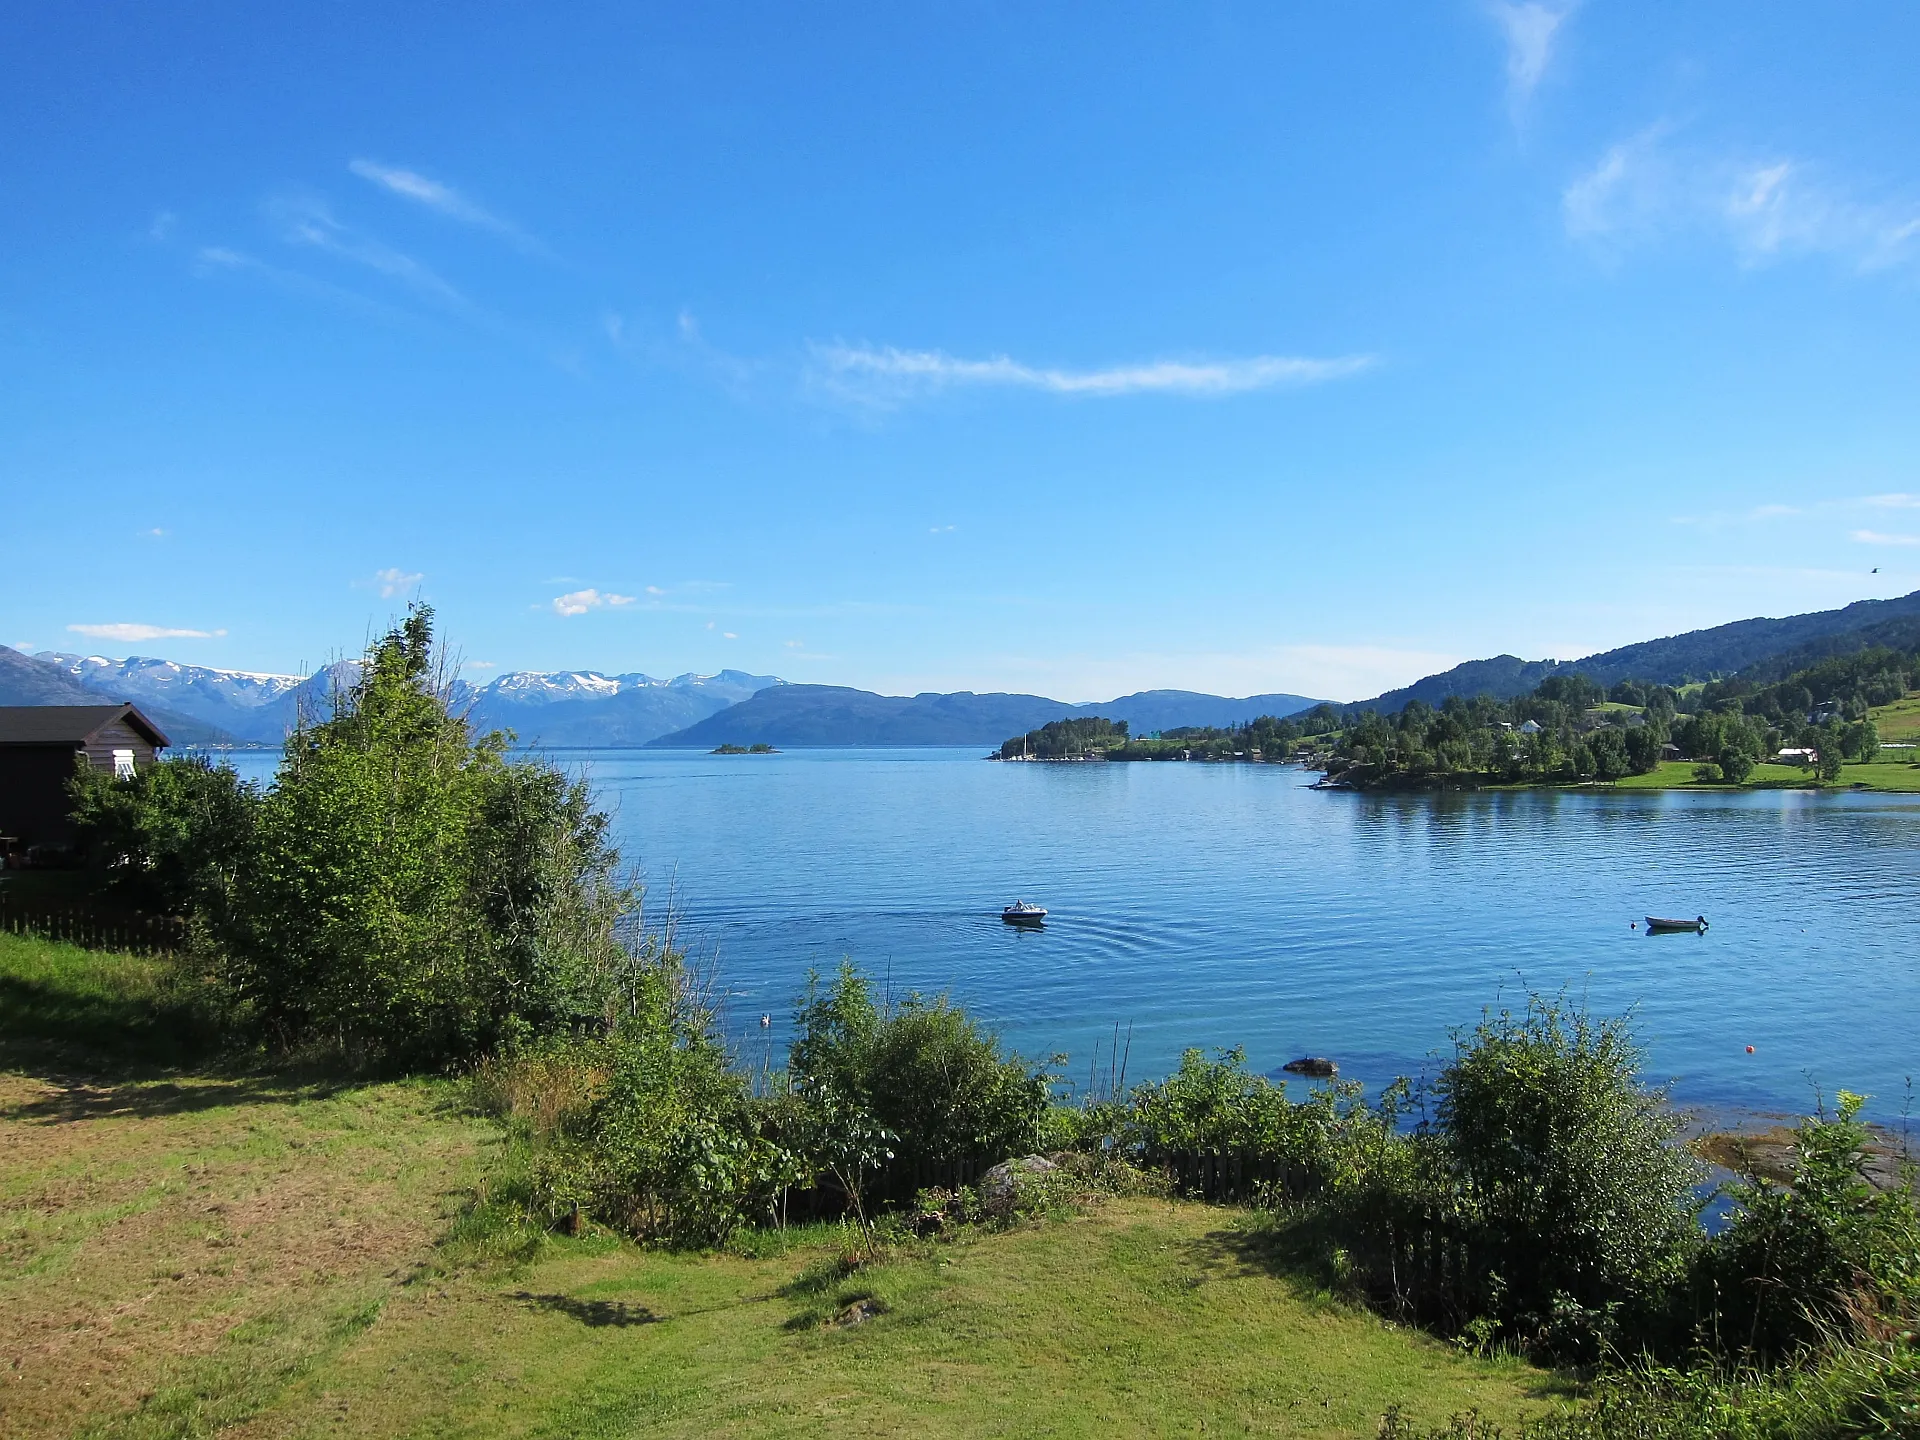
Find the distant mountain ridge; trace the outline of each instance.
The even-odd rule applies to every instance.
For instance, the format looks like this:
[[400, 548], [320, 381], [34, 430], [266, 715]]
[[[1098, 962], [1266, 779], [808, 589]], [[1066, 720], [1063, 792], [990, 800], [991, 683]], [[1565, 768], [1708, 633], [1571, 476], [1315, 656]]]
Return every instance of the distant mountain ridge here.
[[1108, 701], [1077, 705], [1028, 694], [958, 692], [949, 694], [927, 692], [910, 697], [888, 696], [841, 686], [792, 684], [765, 690], [684, 730], [651, 741], [652, 748], [712, 748], [722, 744], [806, 747], [990, 745], [1057, 719], [1088, 715], [1126, 721], [1138, 733], [1187, 725], [1228, 725], [1279, 712], [1290, 713], [1321, 703], [1299, 695], [1277, 694], [1238, 699], [1181, 691], [1146, 691]]
[[[62, 667], [0, 645], [0, 705], [92, 705], [135, 697], [103, 693], [90, 688]], [[134, 703], [177, 744], [230, 744], [233, 737], [221, 728], [175, 710], [164, 704], [144, 699]]]
[[1832, 655], [1852, 653], [1871, 645], [1912, 646], [1920, 643], [1920, 590], [1900, 598], [1856, 602], [1840, 609], [1780, 618], [1755, 618], [1637, 643], [1571, 661], [1525, 661], [1511, 655], [1471, 661], [1354, 706], [1392, 714], [1414, 699], [1436, 707], [1452, 696], [1507, 699], [1529, 692], [1554, 672], [1578, 672], [1608, 686], [1626, 678], [1674, 686], [1743, 673], [1763, 683]]
[[[114, 658], [48, 651], [29, 658], [5, 649], [12, 692], [61, 698], [0, 699], [0, 703], [97, 703], [105, 698], [136, 702], [180, 744], [281, 744], [302, 713], [325, 715], [334, 688], [353, 683], [359, 661], [341, 660], [308, 676], [227, 670], [149, 657]], [[509, 672], [482, 686], [459, 685], [455, 696], [479, 728], [512, 730], [522, 744], [552, 746], [636, 746], [723, 709], [782, 680], [730, 669], [711, 675], [688, 673], [664, 680], [637, 672], [609, 676], [596, 671]]]

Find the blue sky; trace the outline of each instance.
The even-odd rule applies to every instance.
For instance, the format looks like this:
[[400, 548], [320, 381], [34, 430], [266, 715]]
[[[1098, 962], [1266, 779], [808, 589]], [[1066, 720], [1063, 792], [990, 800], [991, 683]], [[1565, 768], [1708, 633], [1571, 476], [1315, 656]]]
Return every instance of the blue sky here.
[[1361, 697], [1472, 655], [1566, 656], [1753, 614], [1785, 614], [1920, 589], [1920, 11], [1908, 5], [1441, 4], [1423, 5], [979, 5], [488, 6], [12, 5], [1, 18], [0, 642], [287, 671], [354, 648], [412, 595], [430, 599], [478, 678], [509, 668], [744, 669], [895, 691], [1014, 688], [1085, 700], [1150, 686]]

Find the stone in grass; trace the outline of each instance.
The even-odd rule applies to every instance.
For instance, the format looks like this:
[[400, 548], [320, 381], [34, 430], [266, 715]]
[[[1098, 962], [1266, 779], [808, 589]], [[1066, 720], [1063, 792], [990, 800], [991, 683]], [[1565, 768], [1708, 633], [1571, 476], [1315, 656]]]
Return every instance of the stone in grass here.
[[1339, 1072], [1337, 1064], [1333, 1060], [1323, 1057], [1304, 1057], [1289, 1062], [1282, 1066], [1283, 1071], [1315, 1078], [1336, 1078]]
[[1025, 1157], [1003, 1161], [984, 1172], [979, 1183], [979, 1192], [989, 1209], [1000, 1210], [1011, 1206], [1015, 1198], [1018, 1179], [1021, 1175], [1044, 1175], [1060, 1168], [1054, 1162], [1040, 1155], [1030, 1155]]

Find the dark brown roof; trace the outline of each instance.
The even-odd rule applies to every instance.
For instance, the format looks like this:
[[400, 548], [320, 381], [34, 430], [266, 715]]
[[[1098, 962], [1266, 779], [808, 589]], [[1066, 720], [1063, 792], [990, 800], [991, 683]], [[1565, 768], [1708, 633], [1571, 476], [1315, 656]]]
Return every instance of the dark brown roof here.
[[0, 707], [0, 745], [81, 745], [107, 724], [122, 718], [158, 748], [165, 748], [169, 743], [167, 736], [132, 704], [117, 704], [78, 706], [18, 706]]

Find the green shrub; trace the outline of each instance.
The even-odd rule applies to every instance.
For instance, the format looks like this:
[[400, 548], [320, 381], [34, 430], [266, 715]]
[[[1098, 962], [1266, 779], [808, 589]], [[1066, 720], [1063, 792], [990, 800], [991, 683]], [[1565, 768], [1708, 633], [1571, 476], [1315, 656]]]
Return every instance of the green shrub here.
[[509, 1120], [531, 1146], [535, 1202], [551, 1224], [579, 1212], [648, 1242], [697, 1247], [721, 1244], [740, 1227], [776, 1221], [787, 1189], [811, 1178], [816, 1167], [795, 1149], [793, 1134], [804, 1130], [789, 1102], [755, 1097], [714, 1033], [711, 1012], [696, 993], [679, 954], [661, 944], [633, 974], [625, 1011], [611, 1033], [597, 1037], [538, 1040], [481, 1063], [473, 1080], [476, 1102]]
[[450, 704], [447, 678], [434, 657], [430, 609], [415, 607], [404, 623], [371, 646], [356, 683], [336, 696], [333, 715], [292, 735], [280, 775], [257, 802], [214, 933], [228, 980], [282, 1046], [326, 1043], [358, 1061], [426, 1065], [481, 1055], [517, 1034], [551, 1032], [583, 1014], [613, 1015], [629, 960], [616, 929], [636, 897], [613, 875], [617, 862], [585, 790], [544, 765], [507, 759], [503, 735], [474, 737]]
[[1138, 1167], [1170, 1171], [1191, 1192], [1214, 1198], [1294, 1198], [1352, 1184], [1378, 1161], [1378, 1150], [1390, 1143], [1400, 1088], [1389, 1092], [1378, 1112], [1363, 1105], [1358, 1084], [1317, 1087], [1303, 1102], [1289, 1100], [1285, 1086], [1248, 1071], [1242, 1049], [1219, 1051], [1211, 1061], [1198, 1049], [1185, 1051], [1179, 1069], [1165, 1080], [1136, 1086], [1123, 1103], [1088, 1107], [1085, 1136]]
[[202, 756], [173, 756], [123, 778], [80, 760], [69, 786], [78, 841], [93, 866], [107, 871], [114, 891], [129, 905], [173, 915], [223, 914], [236, 870], [249, 847], [258, 793], [229, 766], [216, 766]]
[[789, 1054], [794, 1087], [804, 1094], [831, 1094], [840, 1108], [852, 1107], [894, 1138], [889, 1156], [877, 1166], [877, 1193], [904, 1201], [924, 1185], [931, 1169], [992, 1162], [1032, 1152], [1040, 1145], [1052, 1087], [1048, 1072], [1002, 1052], [995, 1036], [947, 998], [913, 995], [883, 1010], [873, 999], [869, 980], [844, 963], [830, 988], [813, 975], [797, 1018], [798, 1035]]
[[1747, 1363], [1766, 1365], [1833, 1342], [1872, 1341], [1911, 1330], [1920, 1315], [1920, 1212], [1908, 1187], [1877, 1190], [1865, 1175], [1867, 1129], [1858, 1118], [1864, 1098], [1842, 1090], [1835, 1116], [1809, 1118], [1796, 1129], [1795, 1166], [1791, 1186], [1750, 1175], [1731, 1189], [1738, 1206], [1728, 1226], [1703, 1252], [1699, 1269], [1711, 1299], [1714, 1349]]
[[1593, 1019], [1585, 1012], [1535, 995], [1522, 1013], [1489, 1014], [1461, 1040], [1433, 1086], [1438, 1105], [1437, 1136], [1454, 1195], [1453, 1210], [1487, 1283], [1490, 1314], [1522, 1345], [1591, 1360], [1614, 1335], [1619, 1318], [1633, 1318], [1637, 1329], [1664, 1306], [1697, 1244], [1699, 1202], [1693, 1191], [1703, 1169], [1676, 1142], [1683, 1120], [1667, 1106], [1664, 1092], [1639, 1083], [1642, 1054], [1622, 1019]]

